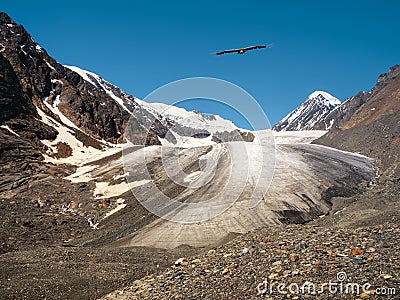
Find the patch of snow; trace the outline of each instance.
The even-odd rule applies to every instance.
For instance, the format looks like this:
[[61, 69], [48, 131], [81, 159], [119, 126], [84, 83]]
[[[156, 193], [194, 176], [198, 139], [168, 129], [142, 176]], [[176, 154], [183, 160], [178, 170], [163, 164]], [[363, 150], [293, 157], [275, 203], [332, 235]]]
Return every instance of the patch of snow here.
[[58, 106], [60, 102], [60, 97], [58, 94], [52, 106], [49, 102], [48, 104], [48, 97], [45, 98], [43, 102], [52, 112], [60, 117], [61, 122], [70, 127], [80, 130], [77, 126], [64, 115], [59, 111]]
[[336, 215], [344, 211], [345, 209], [346, 211], [346, 207], [342, 209], [335, 212], [334, 215]]
[[340, 152], [346, 154], [351, 154], [351, 155], [360, 157], [366, 159], [371, 160], [369, 161], [374, 161], [374, 159], [367, 156], [363, 155], [358, 152], [352, 152], [341, 150], [318, 144], [313, 144], [310, 146], [315, 147], [319, 147], [327, 149], [337, 151], [335, 152]]
[[89, 226], [93, 229], [98, 229], [99, 222], [94, 223], [91, 218], [87, 218], [86, 220], [88, 221]]
[[85, 165], [77, 168], [75, 173], [63, 178], [69, 180], [73, 183], [77, 183], [88, 182], [94, 179], [96, 179], [92, 177], [90, 172], [97, 168], [98, 167], [97, 165]]
[[23, 52], [26, 57], [28, 55], [26, 51], [24, 51], [23, 47], [24, 49], [25, 45], [21, 45], [23, 46], [20, 46], [21, 51]]
[[123, 146], [123, 144], [114, 144], [110, 142], [108, 142], [103, 139], [95, 139], [99, 142], [111, 148], [122, 148]]
[[[112, 98], [125, 110], [131, 114], [133, 113], [124, 105], [124, 100], [114, 94], [108, 85], [112, 86], [111, 85], [111, 84], [104, 80], [99, 76], [97, 74], [78, 68], [80, 67], [64, 65], [64, 67], [68, 68], [73, 71], [77, 73], [85, 80], [90, 83], [97, 88], [101, 87], [108, 95]], [[93, 81], [88, 75], [89, 75], [97, 81], [95, 82]]]
[[61, 80], [57, 79], [52, 79], [51, 82], [54, 83], [59, 83], [63, 85], [63, 82]]
[[50, 63], [45, 60], [44, 60], [48, 67], [53, 70], [56, 71], [56, 70]]
[[303, 131], [281, 131], [279, 132], [273, 131], [274, 139], [275, 140], [275, 144], [285, 144], [304, 143], [308, 144], [327, 133], [327, 131], [317, 130], [305, 130]]
[[128, 176], [129, 176], [129, 172], [126, 172], [126, 173], [118, 175], [114, 175], [113, 178], [114, 182], [115, 181], [119, 179], [124, 178]]
[[[84, 146], [84, 144], [75, 137], [73, 130], [65, 126], [54, 119], [47, 115], [41, 110], [38, 107], [37, 110], [42, 122], [56, 129], [58, 132], [57, 138], [53, 141], [45, 140], [40, 141], [51, 149], [49, 155], [45, 155], [45, 162], [51, 162], [55, 164], [60, 164], [67, 163], [78, 166], [81, 166], [85, 164], [90, 161], [97, 160], [114, 154], [121, 151], [120, 147], [115, 147], [106, 148], [106, 150], [100, 150], [89, 146], [89, 147]], [[50, 156], [51, 152], [53, 153], [57, 153], [57, 148], [55, 147], [58, 142], [63, 142], [67, 144], [71, 147], [72, 151], [72, 156], [65, 158], [58, 159]], [[82, 177], [84, 172], [81, 169]], [[78, 180], [79, 176], [75, 179]]]
[[97, 87], [95, 83], [88, 77], [87, 73], [89, 73], [89, 72], [79, 68], [80, 67], [72, 66], [65, 65], [63, 66], [75, 72], [79, 75], [86, 81], [90, 83], [96, 87]]
[[0, 127], [5, 129], [9, 131], [11, 133], [19, 137], [20, 135], [11, 129], [9, 126], [5, 125], [1, 125]]
[[151, 180], [141, 180], [139, 181], [135, 181], [128, 184], [127, 182], [123, 182], [119, 184], [112, 185], [111, 186], [109, 182], [96, 182], [96, 186], [94, 191], [93, 193], [94, 199], [100, 199], [111, 198], [122, 195], [123, 194], [130, 190], [130, 188], [140, 186], [148, 183]]
[[181, 147], [186, 148], [204, 146], [216, 144], [212, 139], [211, 135], [205, 138], [198, 138], [183, 136], [181, 136], [176, 133], [172, 130], [171, 129], [168, 133], [174, 136], [177, 142], [174, 144], [168, 141], [167, 139], [158, 137], [160, 141], [162, 146], [175, 147]]
[[[329, 115], [334, 109], [338, 108], [341, 104], [340, 100], [334, 97], [327, 92], [319, 91], [315, 91], [309, 95], [305, 101], [297, 108], [290, 113], [281, 120], [277, 125], [278, 127], [281, 123], [286, 125], [281, 127], [281, 131], [288, 130], [300, 130], [304, 129], [313, 128], [318, 122], [323, 121], [325, 117]], [[331, 126], [334, 124], [332, 122]]]
[[109, 182], [96, 182], [96, 185], [95, 189], [93, 193], [94, 199], [101, 199], [110, 198], [114, 197], [119, 196], [130, 190], [128, 183], [124, 182], [123, 182], [119, 184], [112, 185], [111, 186]]
[[113, 93], [110, 89], [105, 86], [101, 84], [101, 85], [106, 93], [112, 98], [125, 110], [129, 113], [132, 114], [132, 113], [124, 104], [123, 99], [120, 98]]
[[128, 205], [124, 203], [125, 201], [124, 199], [120, 198], [115, 202], [117, 202], [117, 206], [108, 212], [106, 214], [103, 218], [102, 220], [103, 220], [112, 215], [121, 210], [127, 206]]

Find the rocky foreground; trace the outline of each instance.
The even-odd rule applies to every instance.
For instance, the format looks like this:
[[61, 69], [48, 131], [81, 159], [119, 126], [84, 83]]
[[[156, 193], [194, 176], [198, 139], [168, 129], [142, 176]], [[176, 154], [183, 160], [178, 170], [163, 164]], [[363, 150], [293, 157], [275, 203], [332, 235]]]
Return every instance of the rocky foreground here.
[[[363, 193], [348, 197], [333, 197], [332, 202], [332, 209], [329, 214], [315, 221], [304, 224], [269, 227], [264, 227], [237, 237], [227, 244], [195, 254], [182, 257], [164, 271], [133, 281], [131, 285], [107, 295], [102, 299], [400, 299], [400, 229], [398, 225], [400, 220], [400, 190], [399, 179], [385, 179], [376, 182]], [[314, 286], [316, 294], [312, 294]]]
[[[108, 295], [102, 299], [259, 299], [346, 299], [379, 298], [378, 293], [386, 293], [386, 299], [400, 299], [400, 254], [398, 218], [393, 219], [380, 225], [348, 229], [331, 227], [326, 228], [315, 223], [304, 225], [293, 225], [259, 229], [201, 255], [179, 259], [161, 274], [147, 276], [133, 282], [131, 286]], [[308, 289], [310, 283], [315, 286], [316, 295], [311, 294], [314, 288]], [[329, 286], [322, 286], [331, 282], [331, 295], [328, 291]], [[354, 284], [347, 287], [348, 294], [344, 294], [348, 283]], [[340, 293], [340, 282], [343, 287], [343, 294]], [[280, 283], [282, 292], [277, 288]], [[307, 284], [302, 293], [303, 284]], [[369, 289], [364, 292], [363, 286]]]

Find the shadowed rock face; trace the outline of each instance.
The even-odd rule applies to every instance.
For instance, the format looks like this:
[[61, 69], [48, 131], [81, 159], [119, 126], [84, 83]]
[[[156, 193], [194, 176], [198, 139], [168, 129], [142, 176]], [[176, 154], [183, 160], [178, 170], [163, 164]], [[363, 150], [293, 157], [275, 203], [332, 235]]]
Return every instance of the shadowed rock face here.
[[[19, 132], [19, 136], [6, 136], [11, 133], [2, 128], [2, 134], [0, 150], [1, 157], [1, 161], [5, 163], [14, 159], [19, 160], [24, 159], [24, 154], [29, 159], [37, 159], [42, 158], [39, 150], [44, 149], [44, 145], [40, 143], [40, 139], [54, 139], [58, 132], [51, 127], [38, 121], [37, 116], [36, 109], [25, 92], [22, 88], [18, 79], [10, 63], [4, 57], [0, 52], [0, 124], [5, 125], [14, 130]], [[21, 151], [15, 152], [16, 149]]]
[[28, 98], [23, 92], [17, 77], [11, 65], [4, 57], [0, 52], [0, 98], [0, 122], [2, 123], [16, 117], [23, 115], [27, 116], [35, 114], [35, 109], [33, 105]]

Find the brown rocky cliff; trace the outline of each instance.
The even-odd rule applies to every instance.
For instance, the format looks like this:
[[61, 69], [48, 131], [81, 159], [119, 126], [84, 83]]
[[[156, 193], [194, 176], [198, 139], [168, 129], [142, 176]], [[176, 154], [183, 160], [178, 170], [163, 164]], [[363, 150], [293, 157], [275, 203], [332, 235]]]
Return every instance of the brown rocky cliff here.
[[325, 135], [314, 142], [321, 144], [353, 152], [358, 152], [370, 157], [376, 158], [382, 174], [386, 176], [400, 178], [400, 81], [400, 64], [390, 68], [388, 73], [379, 76], [376, 86], [372, 89], [370, 93], [364, 93], [366, 96], [365, 102], [342, 124], [340, 128], [334, 128]]

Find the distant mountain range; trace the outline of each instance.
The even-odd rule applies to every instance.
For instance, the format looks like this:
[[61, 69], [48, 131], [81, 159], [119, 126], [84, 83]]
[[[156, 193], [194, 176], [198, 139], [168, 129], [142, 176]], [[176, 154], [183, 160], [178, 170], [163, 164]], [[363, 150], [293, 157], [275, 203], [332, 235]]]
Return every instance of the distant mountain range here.
[[[327, 130], [331, 129], [352, 127], [358, 124], [361, 124], [370, 120], [376, 120], [383, 115], [399, 110], [399, 101], [396, 101], [398, 96], [394, 91], [391, 95], [387, 90], [399, 89], [398, 80], [400, 73], [400, 65], [395, 65], [388, 72], [379, 76], [375, 86], [370, 92], [360, 92], [356, 95], [348, 98], [342, 103], [336, 98], [326, 92], [320, 91], [315, 91], [297, 108], [275, 125], [273, 129], [277, 131], [317, 130]], [[383, 105], [377, 105], [377, 102], [382, 102]]]

